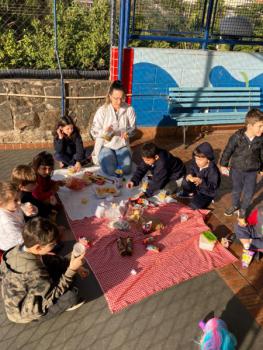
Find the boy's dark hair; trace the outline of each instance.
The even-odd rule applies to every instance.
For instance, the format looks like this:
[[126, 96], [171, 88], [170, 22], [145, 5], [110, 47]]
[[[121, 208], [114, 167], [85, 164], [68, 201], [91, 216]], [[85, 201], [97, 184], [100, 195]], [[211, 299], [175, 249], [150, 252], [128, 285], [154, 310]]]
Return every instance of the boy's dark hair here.
[[24, 241], [24, 243], [27, 248], [31, 248], [33, 246], [37, 244], [43, 246], [58, 240], [59, 236], [59, 232], [57, 226], [51, 222], [47, 219], [39, 217], [35, 217], [27, 222], [23, 230], [22, 234]]
[[49, 153], [45, 151], [43, 151], [38, 154], [33, 158], [32, 165], [35, 171], [37, 172], [38, 169], [41, 165], [46, 166], [54, 167], [54, 159], [51, 153]]
[[141, 155], [142, 157], [149, 158], [155, 158], [155, 157], [158, 153], [159, 150], [157, 146], [153, 143], [146, 143], [142, 146]]
[[258, 109], [254, 108], [250, 110], [249, 110], [247, 114], [246, 113], [245, 124], [247, 126], [249, 124], [253, 125], [258, 122], [262, 122], [263, 120], [263, 112]]
[[73, 132], [71, 137], [75, 137], [73, 136], [80, 134], [79, 129], [76, 125], [74, 119], [73, 121], [73, 117], [68, 115], [69, 116], [65, 116], [60, 119], [59, 120], [57, 123], [55, 128], [53, 132], [53, 136], [56, 138], [58, 138], [57, 129], [60, 127], [65, 127], [67, 125], [73, 125]]
[[17, 186], [22, 185], [20, 186], [25, 186], [29, 184], [33, 184], [36, 183], [37, 178], [36, 173], [32, 166], [28, 165], [17, 165], [12, 171], [11, 177], [11, 181], [17, 185]]
[[198, 150], [198, 148], [196, 148], [193, 152], [193, 156], [195, 156], [201, 158], [207, 158], [207, 156], [203, 153]]

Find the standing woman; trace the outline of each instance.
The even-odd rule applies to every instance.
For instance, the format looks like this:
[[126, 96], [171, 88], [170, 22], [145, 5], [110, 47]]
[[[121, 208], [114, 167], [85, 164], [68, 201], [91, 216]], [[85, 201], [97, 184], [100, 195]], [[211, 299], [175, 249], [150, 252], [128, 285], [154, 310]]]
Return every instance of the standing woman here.
[[131, 154], [131, 150], [129, 146], [129, 137], [134, 136], [136, 125], [136, 118], [134, 109], [125, 102], [125, 93], [124, 88], [121, 82], [117, 80], [112, 83], [110, 87], [107, 95], [105, 104], [98, 109], [95, 115], [91, 129], [91, 134], [95, 140], [94, 150], [92, 156], [94, 164], [99, 164], [105, 174], [113, 176], [118, 167], [122, 168], [124, 174], [130, 174], [132, 165]]

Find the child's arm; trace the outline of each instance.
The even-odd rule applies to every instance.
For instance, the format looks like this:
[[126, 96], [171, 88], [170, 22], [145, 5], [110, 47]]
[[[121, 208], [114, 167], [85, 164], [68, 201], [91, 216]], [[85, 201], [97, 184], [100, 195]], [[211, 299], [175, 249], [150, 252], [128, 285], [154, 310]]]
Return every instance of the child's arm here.
[[56, 153], [63, 153], [64, 147], [64, 138], [60, 139], [61, 138], [55, 138], [54, 141], [54, 148]]
[[227, 167], [229, 166], [229, 162], [231, 157], [235, 150], [237, 145], [237, 136], [238, 135], [234, 134], [229, 138], [229, 140], [225, 148], [221, 157], [220, 164], [221, 167]]
[[0, 245], [2, 250], [7, 250], [16, 245], [21, 244], [23, 243], [22, 232], [24, 224], [25, 224], [22, 211], [20, 208], [17, 221], [15, 217], [0, 216]]
[[145, 176], [149, 169], [149, 168], [142, 160], [141, 162], [137, 167], [135, 172], [130, 181], [134, 183], [133, 184], [134, 186], [138, 186], [143, 177]]
[[152, 179], [145, 193], [147, 197], [151, 197], [154, 193], [155, 191], [159, 190], [164, 186], [167, 181], [168, 177], [168, 170], [164, 163], [160, 161], [156, 165]]
[[84, 158], [84, 151], [83, 142], [81, 136], [82, 135], [77, 135], [75, 141], [76, 148], [76, 152], [75, 156], [76, 162], [81, 162]]

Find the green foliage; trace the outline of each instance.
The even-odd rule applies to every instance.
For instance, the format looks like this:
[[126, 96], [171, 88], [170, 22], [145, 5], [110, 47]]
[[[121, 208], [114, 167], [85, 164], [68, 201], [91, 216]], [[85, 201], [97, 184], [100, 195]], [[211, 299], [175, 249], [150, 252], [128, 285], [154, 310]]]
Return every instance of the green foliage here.
[[[95, 69], [107, 69], [109, 64], [109, 51], [110, 13], [109, 2], [106, 0], [95, 0], [92, 8], [90, 9], [85, 6], [78, 5], [72, 1], [58, 1], [57, 10], [58, 21], [57, 25], [58, 31], [58, 49], [62, 68]], [[0, 37], [0, 68], [23, 68], [46, 69], [53, 69], [57, 68], [57, 64], [54, 49], [54, 39], [53, 16], [52, 10], [46, 1], [46, 14], [36, 15], [27, 16], [29, 7], [25, 7], [24, 13], [20, 11], [14, 15], [13, 11], [8, 18], [10, 25], [6, 25], [6, 18], [0, 18], [0, 26], [2, 33]], [[27, 0], [27, 6], [30, 1], [32, 5], [37, 0]], [[12, 28], [14, 22], [16, 28]]]

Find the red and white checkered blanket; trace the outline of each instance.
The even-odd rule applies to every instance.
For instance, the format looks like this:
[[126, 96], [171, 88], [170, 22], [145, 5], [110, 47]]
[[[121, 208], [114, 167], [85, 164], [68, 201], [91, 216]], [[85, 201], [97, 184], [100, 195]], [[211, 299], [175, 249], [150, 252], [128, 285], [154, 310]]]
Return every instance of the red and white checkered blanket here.
[[[147, 214], [154, 217], [158, 217], [165, 225], [161, 232], [156, 232], [156, 243], [162, 250], [158, 253], [146, 250], [142, 242], [145, 237], [140, 229], [134, 227], [127, 233], [108, 228], [107, 221], [93, 217], [77, 221], [69, 221], [75, 237], [85, 236], [92, 240], [93, 244], [87, 253], [86, 258], [100, 285], [106, 297], [110, 310], [114, 313], [155, 293], [182, 282], [215, 269], [236, 261], [235, 257], [218, 243], [212, 252], [200, 250], [198, 244], [200, 233], [208, 229], [203, 220], [204, 212], [194, 211], [182, 204], [175, 203], [148, 210]], [[118, 251], [116, 241], [118, 237], [127, 237], [128, 235], [133, 238], [134, 247], [132, 256], [122, 257]], [[182, 213], [188, 214], [188, 221], [181, 223], [179, 218]], [[130, 273], [132, 269], [138, 273], [134, 275]]]

